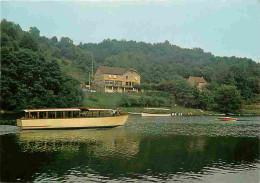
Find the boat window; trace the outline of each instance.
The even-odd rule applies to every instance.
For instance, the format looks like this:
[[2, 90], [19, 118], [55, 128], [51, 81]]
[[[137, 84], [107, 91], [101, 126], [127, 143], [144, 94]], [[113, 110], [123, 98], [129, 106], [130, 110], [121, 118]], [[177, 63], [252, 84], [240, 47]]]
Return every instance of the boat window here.
[[47, 118], [46, 112], [39, 112], [39, 118]]
[[71, 118], [72, 116], [72, 112], [70, 111], [65, 111], [65, 118]]
[[48, 118], [55, 118], [55, 111], [51, 111], [49, 112], [48, 113]]
[[74, 111], [73, 113], [73, 117], [79, 117], [79, 111]]
[[88, 111], [81, 111], [81, 117], [87, 117], [88, 115]]
[[57, 111], [56, 114], [56, 118], [63, 118], [63, 112], [61, 111]]
[[31, 114], [30, 118], [37, 119], [37, 112], [32, 112], [29, 114]]

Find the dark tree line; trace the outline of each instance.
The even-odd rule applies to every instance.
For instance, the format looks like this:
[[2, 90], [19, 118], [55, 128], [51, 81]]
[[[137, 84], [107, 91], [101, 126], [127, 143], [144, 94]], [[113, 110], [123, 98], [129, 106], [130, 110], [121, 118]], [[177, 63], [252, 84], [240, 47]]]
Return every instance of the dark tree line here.
[[83, 95], [79, 87], [79, 82], [66, 74], [66, 73], [62, 71], [55, 57], [48, 55], [50, 53], [42, 48], [47, 45], [42, 43], [44, 38], [39, 36], [39, 30], [36, 28], [32, 28], [27, 32], [23, 31], [20, 26], [2, 19], [1, 24], [1, 99], [0, 97], [1, 108], [7, 110], [20, 110], [26, 108], [57, 107], [70, 107], [82, 105]]

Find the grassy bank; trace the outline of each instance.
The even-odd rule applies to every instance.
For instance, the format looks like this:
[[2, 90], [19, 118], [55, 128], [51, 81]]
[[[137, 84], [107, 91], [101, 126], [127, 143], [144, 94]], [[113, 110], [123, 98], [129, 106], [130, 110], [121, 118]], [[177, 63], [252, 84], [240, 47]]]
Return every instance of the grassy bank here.
[[242, 114], [251, 114], [260, 116], [260, 103], [256, 103], [258, 104], [244, 105], [242, 109]]
[[[110, 108], [119, 108], [124, 110], [127, 112], [135, 112], [139, 113], [143, 112], [144, 107], [125, 107], [121, 105], [121, 101], [123, 96], [129, 94], [117, 93], [87, 93], [85, 98], [84, 105], [88, 107]], [[206, 115], [213, 114], [216, 112], [210, 111], [203, 111], [199, 109], [187, 108], [180, 106], [175, 106], [174, 101], [171, 107], [169, 99], [167, 96], [156, 96], [158, 100], [164, 101], [164, 103], [160, 106], [157, 107], [165, 107], [171, 109], [172, 112], [183, 113], [183, 115], [186, 115], [191, 112], [194, 115]], [[130, 97], [133, 98], [140, 98], [143, 94], [137, 93], [139, 94], [131, 94]], [[146, 98], [151, 98], [151, 99], [155, 96], [149, 96], [145, 95]], [[151, 107], [149, 105], [145, 107]]]

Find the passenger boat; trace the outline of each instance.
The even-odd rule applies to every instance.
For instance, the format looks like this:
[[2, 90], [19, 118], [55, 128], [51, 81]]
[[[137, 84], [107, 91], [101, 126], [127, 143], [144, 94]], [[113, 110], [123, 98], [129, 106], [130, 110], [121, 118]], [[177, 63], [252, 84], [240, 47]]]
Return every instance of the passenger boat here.
[[144, 117], [168, 117], [173, 115], [170, 113], [170, 109], [162, 108], [145, 108], [145, 110], [141, 115]]
[[218, 120], [223, 121], [237, 121], [237, 118], [225, 117], [219, 117]]
[[78, 107], [76, 108], [57, 108], [35, 109], [27, 109], [23, 110], [23, 117], [17, 120], [17, 126], [23, 129], [51, 129], [72, 128], [85, 128], [108, 127], [113, 127], [120, 126], [124, 125], [129, 115], [122, 111], [118, 110], [97, 108]]

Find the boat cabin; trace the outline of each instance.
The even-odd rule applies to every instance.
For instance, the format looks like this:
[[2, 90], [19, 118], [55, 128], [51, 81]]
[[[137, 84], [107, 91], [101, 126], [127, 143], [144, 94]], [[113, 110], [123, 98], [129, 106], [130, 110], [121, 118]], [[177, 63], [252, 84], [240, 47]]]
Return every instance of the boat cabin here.
[[56, 119], [69, 118], [79, 118], [98, 117], [107, 117], [111, 116], [122, 115], [123, 113], [119, 110], [96, 108], [79, 107], [77, 108], [56, 108], [36, 109], [27, 109], [23, 110], [23, 115], [22, 119], [53, 119], [58, 118]]

